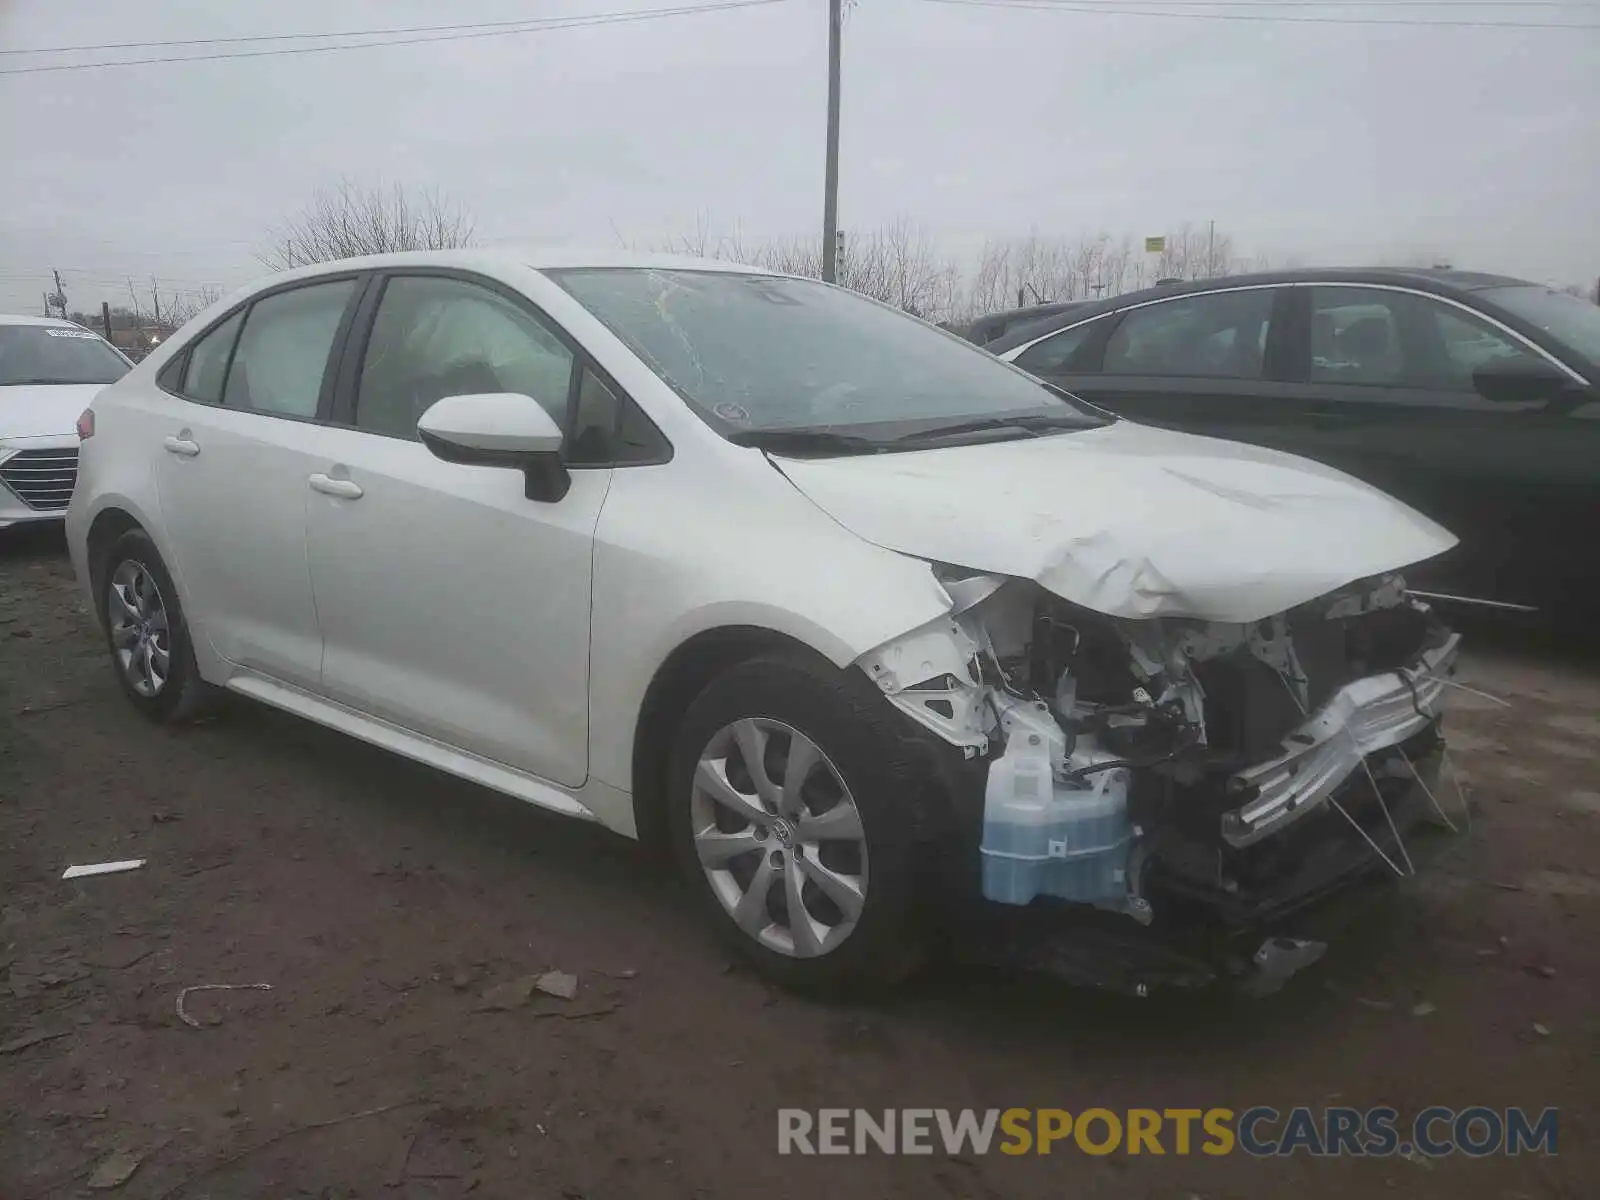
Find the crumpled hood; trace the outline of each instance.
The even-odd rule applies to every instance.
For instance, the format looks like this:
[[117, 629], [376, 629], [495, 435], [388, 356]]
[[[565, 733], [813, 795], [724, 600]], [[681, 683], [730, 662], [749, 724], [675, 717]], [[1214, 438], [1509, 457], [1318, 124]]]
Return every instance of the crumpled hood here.
[[107, 384], [19, 385], [0, 386], [0, 439], [68, 435], [75, 434], [77, 418]]
[[1264, 448], [1118, 421], [1100, 428], [1032, 439], [872, 456], [772, 460], [803, 494], [856, 535], [895, 551], [984, 572], [1029, 578], [1073, 603], [1118, 617], [1182, 616], [1222, 622], [1254, 622], [1357, 581], [1438, 555], [1456, 544], [1456, 537], [1424, 515], [1334, 468]]

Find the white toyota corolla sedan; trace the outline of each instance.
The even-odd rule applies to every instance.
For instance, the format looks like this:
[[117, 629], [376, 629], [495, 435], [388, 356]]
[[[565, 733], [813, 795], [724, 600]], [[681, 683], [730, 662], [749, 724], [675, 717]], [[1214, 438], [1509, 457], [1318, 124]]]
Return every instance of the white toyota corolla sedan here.
[[266, 702], [542, 807], [672, 848], [715, 924], [771, 977], [810, 990], [854, 991], [904, 976], [941, 934], [1010, 947], [1094, 981], [1141, 989], [1154, 978], [1280, 977], [1319, 950], [1294, 932], [1313, 901], [1372, 877], [1416, 870], [1423, 826], [1449, 822], [1440, 787], [1440, 703], [1458, 645], [1396, 573], [1455, 544], [1453, 536], [1413, 510], [1334, 470], [1270, 451], [1118, 421], [922, 321], [829, 285], [718, 262], [495, 250], [392, 255], [324, 264], [275, 276], [205, 311], [95, 400], [81, 420], [81, 466], [67, 521], [70, 549], [129, 701], [157, 721], [192, 717], [223, 690]]
[[99, 390], [131, 369], [131, 363], [97, 334], [65, 319], [0, 314], [0, 528], [22, 523], [62, 520], [73, 489], [78, 455], [77, 418]]

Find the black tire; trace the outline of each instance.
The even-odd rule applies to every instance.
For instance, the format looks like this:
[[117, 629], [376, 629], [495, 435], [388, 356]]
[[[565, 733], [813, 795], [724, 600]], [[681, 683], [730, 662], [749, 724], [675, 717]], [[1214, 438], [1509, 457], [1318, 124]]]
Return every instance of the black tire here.
[[[113, 672], [124, 694], [145, 717], [159, 723], [178, 723], [198, 721], [212, 714], [220, 697], [220, 691], [200, 677], [177, 588], [151, 538], [141, 529], [131, 529], [115, 540], [94, 574], [97, 607]], [[167, 620], [169, 670], [161, 687], [152, 695], [141, 694], [130, 681], [119, 660], [112, 629], [110, 589], [120, 567], [127, 562], [143, 567], [157, 586]]]
[[[690, 705], [677, 732], [670, 759], [667, 798], [670, 843], [684, 876], [722, 937], [765, 977], [787, 988], [823, 998], [838, 999], [878, 994], [911, 974], [924, 961], [930, 944], [929, 924], [919, 896], [920, 821], [915, 770], [899, 717], [863, 676], [858, 682], [825, 661], [794, 653], [759, 657], [732, 667], [713, 680]], [[691, 804], [694, 776], [702, 752], [720, 730], [745, 717], [780, 722], [805, 735], [822, 750], [854, 797], [865, 834], [868, 864], [864, 904], [854, 927], [839, 945], [813, 957], [797, 957], [768, 947], [741, 930], [714, 891], [698, 858]]]

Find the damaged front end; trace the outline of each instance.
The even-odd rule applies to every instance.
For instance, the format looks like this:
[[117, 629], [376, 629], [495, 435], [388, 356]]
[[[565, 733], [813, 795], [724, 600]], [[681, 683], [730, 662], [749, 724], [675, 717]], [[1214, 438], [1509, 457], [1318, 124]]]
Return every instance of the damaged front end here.
[[1282, 935], [1314, 903], [1378, 874], [1413, 874], [1424, 825], [1454, 826], [1439, 799], [1441, 696], [1456, 665], [1459, 639], [1393, 575], [1364, 581], [1257, 622], [1233, 624], [1176, 618], [1120, 619], [1079, 607], [1028, 581], [937, 568], [953, 606], [948, 616], [878, 648], [857, 661], [893, 705], [961, 753], [958, 854], [977, 864], [970, 877], [991, 925], [978, 940], [989, 950], [1092, 983], [1143, 992], [1150, 982], [1201, 983], [1229, 975], [1262, 992], [1320, 954], [1320, 943]]

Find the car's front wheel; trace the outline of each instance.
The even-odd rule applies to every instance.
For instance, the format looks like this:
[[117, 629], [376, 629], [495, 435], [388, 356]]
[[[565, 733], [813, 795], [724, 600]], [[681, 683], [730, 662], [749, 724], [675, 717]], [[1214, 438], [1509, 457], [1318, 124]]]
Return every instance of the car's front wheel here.
[[864, 680], [852, 681], [828, 664], [784, 654], [741, 663], [715, 679], [692, 704], [682, 722], [672, 755], [669, 799], [673, 846], [686, 875], [725, 937], [764, 974], [797, 990], [836, 995], [866, 992], [897, 981], [917, 965], [925, 945], [915, 894], [916, 822], [906, 810], [912, 790], [892, 714]]
[[146, 716], [159, 721], [193, 720], [210, 709], [216, 691], [199, 676], [189, 632], [175, 585], [151, 538], [140, 529], [125, 532], [111, 547], [98, 571], [100, 613], [116, 678], [127, 696]]

